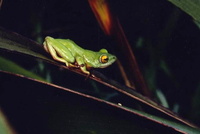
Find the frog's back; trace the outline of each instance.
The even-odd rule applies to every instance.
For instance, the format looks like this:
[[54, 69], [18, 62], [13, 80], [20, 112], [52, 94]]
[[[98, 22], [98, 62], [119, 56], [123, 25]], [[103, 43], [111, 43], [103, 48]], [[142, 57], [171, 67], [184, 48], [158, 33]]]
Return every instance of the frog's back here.
[[74, 55], [81, 54], [82, 53], [84, 49], [79, 46], [73, 41], [69, 39], [57, 39], [57, 41], [58, 41], [64, 45], [72, 54], [72, 55], [76, 56]]

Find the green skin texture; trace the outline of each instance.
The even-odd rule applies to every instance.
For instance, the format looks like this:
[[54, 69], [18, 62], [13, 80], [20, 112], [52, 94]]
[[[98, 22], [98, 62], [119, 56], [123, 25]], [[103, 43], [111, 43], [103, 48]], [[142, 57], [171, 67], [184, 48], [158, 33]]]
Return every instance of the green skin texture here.
[[[89, 74], [91, 73], [87, 70], [90, 68], [103, 68], [107, 67], [113, 63], [117, 60], [116, 56], [113, 55], [108, 53], [109, 52], [105, 49], [101, 49], [99, 52], [95, 52], [90, 50], [84, 49], [77, 45], [76, 43], [69, 39], [55, 39], [51, 37], [47, 36], [43, 44], [45, 49], [48, 53], [50, 53], [54, 60], [65, 63], [67, 67], [73, 67], [80, 68], [84, 74]], [[102, 56], [107, 56], [107, 59], [102, 62]]]

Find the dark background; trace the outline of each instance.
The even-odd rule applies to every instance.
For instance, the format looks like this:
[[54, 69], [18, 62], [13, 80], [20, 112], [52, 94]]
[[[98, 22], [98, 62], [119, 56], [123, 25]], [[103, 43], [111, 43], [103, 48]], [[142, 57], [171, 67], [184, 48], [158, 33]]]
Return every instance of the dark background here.
[[[199, 118], [198, 112], [199, 106], [198, 98], [200, 74], [199, 68], [200, 50], [200, 32], [198, 27], [190, 16], [185, 13], [166, 0], [156, 0], [152, 1], [142, 0], [108, 0], [112, 13], [118, 17], [139, 64], [141, 70], [152, 92], [155, 93], [158, 89], [162, 91], [169, 104], [169, 108], [173, 110], [177, 105], [179, 108], [178, 113], [197, 122]], [[102, 48], [106, 48], [116, 55], [117, 57], [120, 56], [120, 52], [114, 52], [115, 43], [111, 38], [107, 37], [101, 29], [92, 12], [87, 1], [81, 0], [14, 0], [4, 0], [0, 12], [0, 26], [42, 43], [45, 36], [49, 35], [55, 37], [72, 39], [78, 44], [85, 48], [97, 51]], [[117, 75], [116, 69], [107, 69], [104, 73], [117, 81], [124, 82], [118, 73]], [[162, 66], [163, 60], [166, 64]]]

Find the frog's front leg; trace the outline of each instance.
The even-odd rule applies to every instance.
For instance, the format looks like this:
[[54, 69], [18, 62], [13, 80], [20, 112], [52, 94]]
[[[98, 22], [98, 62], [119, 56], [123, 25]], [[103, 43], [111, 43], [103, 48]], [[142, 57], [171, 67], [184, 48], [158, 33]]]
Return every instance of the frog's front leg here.
[[87, 70], [86, 65], [82, 57], [78, 57], [77, 56], [76, 61], [78, 64], [78, 65], [82, 71], [84, 73], [90, 75], [90, 72]]

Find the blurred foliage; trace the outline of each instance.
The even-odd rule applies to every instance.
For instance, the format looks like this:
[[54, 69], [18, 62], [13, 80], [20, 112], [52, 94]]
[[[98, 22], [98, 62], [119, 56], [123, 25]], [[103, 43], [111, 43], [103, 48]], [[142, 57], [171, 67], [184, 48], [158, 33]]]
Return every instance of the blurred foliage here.
[[3, 134], [15, 134], [15, 132], [10, 125], [8, 120], [6, 118], [4, 114], [0, 108], [0, 133]]
[[196, 19], [196, 21], [200, 22], [200, 1], [196, 0], [178, 0], [180, 1], [174, 0], [168, 0], [171, 2], [175, 5], [180, 8], [194, 18], [195, 21]]
[[21, 74], [28, 77], [37, 79], [42, 81], [46, 81], [45, 79], [41, 77], [30, 71], [26, 70], [22, 67], [9, 60], [2, 57], [0, 57], [0, 64], [1, 62], [0, 67], [0, 69], [5, 71], [17, 74]]
[[[122, 0], [116, 1], [109, 1], [113, 13], [117, 15], [134, 52], [140, 67], [151, 91], [155, 94], [159, 94], [156, 99], [185, 118], [189, 119], [200, 125], [200, 85], [200, 74], [199, 70], [200, 66], [199, 62], [200, 56], [200, 44], [200, 31], [198, 26], [193, 21], [193, 20], [189, 15], [199, 22], [199, 3], [191, 4], [196, 0], [168, 0], [170, 1], [182, 9], [181, 10], [169, 2], [162, 0], [156, 0], [153, 2], [149, 3], [145, 0], [128, 0], [125, 2]], [[114, 52], [115, 43], [112, 39], [105, 37], [104, 33], [101, 30], [87, 2], [80, 0], [47, 0], [31, 0], [27, 1], [23, 0], [8, 0], [3, 2], [0, 12], [0, 26], [16, 32], [41, 43], [43, 38], [48, 35], [55, 37], [66, 38], [70, 38], [83, 47], [93, 50], [98, 50], [101, 48], [106, 48], [119, 57], [120, 55], [120, 51]], [[123, 83], [124, 82], [120, 75], [116, 66], [111, 67], [100, 71], [111, 78]], [[44, 69], [52, 72], [50, 78], [53, 82], [62, 83], [59, 81], [65, 81], [65, 76], [63, 75], [57, 76], [57, 72], [55, 72], [53, 68], [45, 66]], [[29, 69], [37, 68], [41, 65], [29, 65], [23, 60], [17, 62]]]

